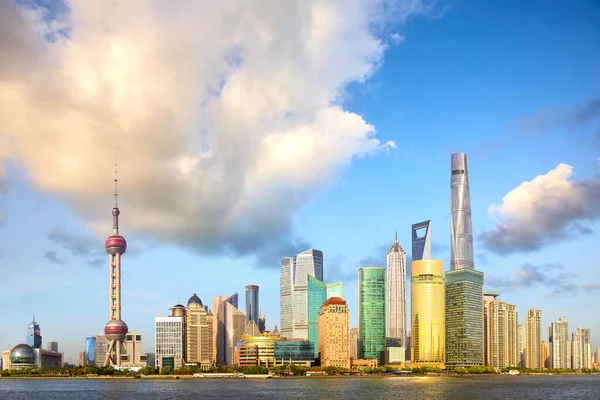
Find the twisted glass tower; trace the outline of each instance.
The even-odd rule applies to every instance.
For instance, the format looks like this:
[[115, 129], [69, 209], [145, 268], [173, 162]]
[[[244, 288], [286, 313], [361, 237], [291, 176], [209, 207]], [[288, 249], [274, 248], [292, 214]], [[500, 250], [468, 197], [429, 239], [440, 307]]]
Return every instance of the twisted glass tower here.
[[467, 156], [463, 153], [456, 153], [451, 155], [451, 258], [450, 269], [453, 270], [467, 268], [474, 269], [473, 254], [473, 244], [469, 185]]
[[450, 201], [451, 211], [451, 257], [450, 270], [446, 272], [445, 281], [446, 332], [446, 366], [452, 368], [460, 366], [464, 367], [484, 365], [483, 318], [483, 273], [474, 269], [472, 229], [467, 155], [463, 153], [456, 153], [451, 155], [451, 197]]

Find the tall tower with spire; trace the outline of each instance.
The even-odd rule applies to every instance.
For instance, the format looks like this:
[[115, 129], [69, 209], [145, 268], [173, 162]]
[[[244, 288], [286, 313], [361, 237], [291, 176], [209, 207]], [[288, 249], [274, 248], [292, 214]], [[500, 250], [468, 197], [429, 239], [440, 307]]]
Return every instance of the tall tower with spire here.
[[119, 234], [118, 218], [120, 213], [117, 201], [117, 167], [115, 162], [114, 193], [114, 203], [112, 211], [113, 219], [113, 234], [107, 238], [105, 245], [106, 252], [109, 254], [109, 320], [105, 327], [104, 331], [105, 335], [109, 342], [107, 353], [103, 366], [117, 365], [121, 365], [121, 350], [128, 331], [128, 328], [125, 322], [121, 320], [121, 256], [126, 252], [127, 244], [125, 238]]
[[386, 283], [386, 329], [387, 347], [406, 347], [406, 253], [398, 242], [397, 231], [394, 242], [387, 254]]

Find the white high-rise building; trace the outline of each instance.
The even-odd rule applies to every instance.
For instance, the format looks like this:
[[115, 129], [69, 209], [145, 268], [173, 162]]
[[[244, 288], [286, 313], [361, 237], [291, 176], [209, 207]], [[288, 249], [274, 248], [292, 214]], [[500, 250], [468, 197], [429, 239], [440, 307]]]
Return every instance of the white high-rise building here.
[[393, 342], [399, 347], [406, 348], [406, 340], [406, 254], [402, 247], [399, 245], [397, 235], [396, 235], [394, 243], [387, 255], [386, 284], [386, 337], [388, 343]]
[[509, 367], [515, 367], [519, 365], [518, 337], [518, 317], [516, 306], [497, 300], [498, 293], [488, 291], [484, 296], [484, 358], [486, 365], [499, 369]]
[[549, 349], [550, 353], [549, 356], [550, 360], [549, 364], [549, 368], [556, 369], [564, 369], [571, 368], [571, 361], [569, 355], [568, 357], [569, 349], [568, 322], [566, 317], [561, 317], [558, 321], [552, 322], [549, 332]]
[[281, 336], [288, 338], [295, 338], [308, 339], [308, 274], [323, 282], [323, 253], [318, 250], [311, 249], [298, 254], [293, 258], [283, 258], [280, 277], [280, 314]]
[[578, 326], [576, 331], [572, 333], [571, 347], [572, 365], [572, 369], [590, 369], [592, 366], [592, 349], [590, 339], [590, 330], [581, 328], [581, 326]]
[[168, 316], [164, 317], [155, 317], [155, 357], [156, 367], [160, 369], [168, 364], [176, 368], [183, 366], [184, 348], [184, 316]]
[[525, 367], [532, 369], [542, 369], [541, 360], [541, 325], [542, 311], [537, 309], [529, 309], [525, 321]]

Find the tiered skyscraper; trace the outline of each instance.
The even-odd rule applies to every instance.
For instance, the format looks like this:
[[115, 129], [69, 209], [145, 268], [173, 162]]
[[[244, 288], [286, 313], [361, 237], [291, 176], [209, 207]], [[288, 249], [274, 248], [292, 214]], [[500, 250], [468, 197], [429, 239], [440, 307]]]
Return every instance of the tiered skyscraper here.
[[406, 336], [406, 253], [399, 244], [397, 234], [394, 243], [387, 254], [386, 283], [386, 350], [388, 358], [387, 362], [394, 363], [405, 362]]
[[120, 213], [117, 202], [117, 171], [115, 166], [114, 191], [114, 203], [112, 211], [113, 219], [113, 234], [107, 238], [105, 245], [106, 251], [109, 255], [109, 321], [106, 325], [104, 331], [105, 335], [109, 342], [108, 348], [104, 364], [104, 366], [115, 365], [121, 365], [121, 357], [123, 345], [128, 329], [126, 323], [121, 320], [121, 256], [126, 252], [127, 244], [125, 238], [119, 234], [118, 218]]
[[451, 155], [451, 261], [450, 270], [446, 274], [445, 284], [446, 314], [446, 361], [448, 367], [483, 365], [484, 360], [483, 325], [483, 273], [475, 270], [474, 265], [471, 214], [467, 156], [463, 153], [456, 153]]

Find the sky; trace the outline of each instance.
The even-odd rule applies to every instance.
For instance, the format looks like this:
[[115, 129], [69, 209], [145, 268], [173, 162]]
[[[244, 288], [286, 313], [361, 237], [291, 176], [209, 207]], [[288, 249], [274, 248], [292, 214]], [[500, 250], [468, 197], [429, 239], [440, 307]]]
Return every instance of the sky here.
[[108, 319], [108, 259], [103, 242], [110, 235], [114, 160], [118, 160], [120, 228], [129, 245], [122, 261], [122, 315], [130, 330], [143, 333], [143, 351], [153, 352], [153, 317], [169, 315], [169, 308], [196, 293], [209, 306], [215, 296], [239, 293], [242, 305], [246, 284], [260, 285], [260, 306], [270, 329], [279, 324], [279, 260], [313, 247], [323, 251], [325, 282], [342, 281], [353, 327], [357, 325], [357, 270], [362, 266], [383, 266], [396, 233], [410, 260], [411, 224], [432, 219], [433, 253], [449, 269], [450, 155], [456, 151], [468, 154], [476, 268], [484, 273], [486, 289], [499, 290], [501, 300], [517, 305], [521, 324], [529, 308], [542, 309], [542, 337], [545, 341], [550, 323], [566, 315], [571, 333], [580, 325], [591, 329], [593, 346], [600, 347], [600, 324], [594, 304], [600, 292], [600, 200], [600, 3], [590, 0], [564, 2], [385, 0], [222, 1], [196, 2], [117, 1], [0, 0], [0, 302], [0, 349], [8, 349], [23, 341], [34, 312], [45, 342], [57, 340], [68, 361], [75, 362], [87, 336], [100, 333]]

